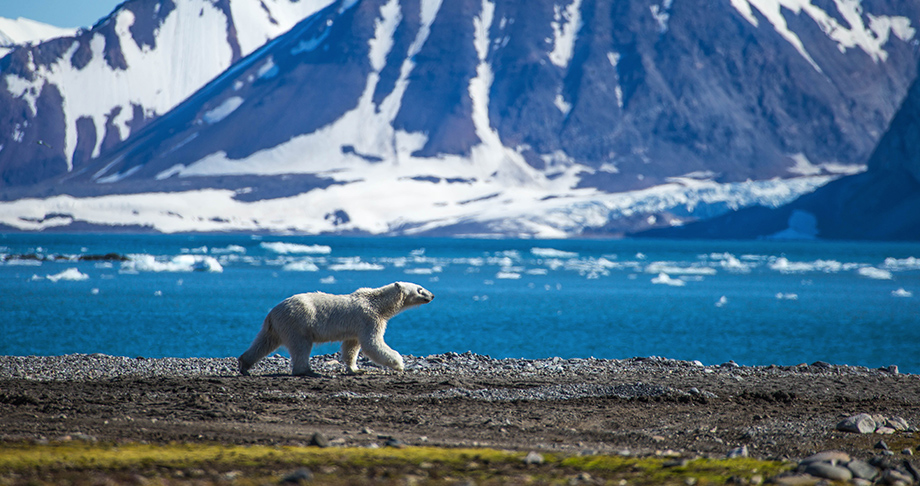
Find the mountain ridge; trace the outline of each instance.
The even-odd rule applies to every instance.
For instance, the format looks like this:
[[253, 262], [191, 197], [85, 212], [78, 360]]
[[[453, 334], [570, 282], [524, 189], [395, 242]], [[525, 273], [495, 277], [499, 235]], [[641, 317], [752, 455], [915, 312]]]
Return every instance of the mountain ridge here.
[[[227, 230], [536, 236], [621, 235], [653, 227], [683, 224], [757, 204], [779, 206], [840, 176], [860, 172], [916, 73], [918, 2], [824, 2], [822, 10], [806, 0], [655, 1], [621, 2], [582, 0], [556, 2], [367, 0], [333, 3], [246, 56], [175, 107], [71, 170], [25, 188], [0, 187], [0, 221], [12, 227], [40, 229], [42, 224], [22, 223], [23, 210], [31, 221], [44, 221], [42, 214], [70, 214], [70, 222], [92, 218], [152, 226], [163, 231]], [[209, 211], [166, 209], [183, 217], [166, 223], [160, 216], [100, 216], [96, 210], [58, 211], [92, 203], [91, 198], [117, 197], [119, 211], [164, 213], [151, 206], [131, 209], [130, 197], [165, 191], [193, 206], [205, 192], [215, 198]], [[264, 212], [284, 198], [289, 205], [314, 207], [269, 224]]]

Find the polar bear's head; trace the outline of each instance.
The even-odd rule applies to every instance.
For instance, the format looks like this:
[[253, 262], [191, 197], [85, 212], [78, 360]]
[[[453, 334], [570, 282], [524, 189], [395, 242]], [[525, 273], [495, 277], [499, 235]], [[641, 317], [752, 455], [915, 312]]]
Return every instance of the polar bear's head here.
[[402, 307], [404, 309], [428, 303], [432, 301], [434, 297], [433, 293], [424, 288], [420, 285], [408, 282], [396, 282], [393, 284], [404, 296]]

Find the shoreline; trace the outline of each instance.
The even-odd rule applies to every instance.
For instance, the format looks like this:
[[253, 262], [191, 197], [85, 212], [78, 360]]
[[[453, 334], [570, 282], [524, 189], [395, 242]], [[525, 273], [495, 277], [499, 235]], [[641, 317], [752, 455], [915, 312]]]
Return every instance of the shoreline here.
[[[804, 373], [920, 377], [909, 373], [901, 373], [897, 365], [875, 368], [862, 366], [833, 364], [821, 361], [790, 366], [769, 365], [765, 366], [743, 366], [731, 361], [717, 365], [704, 365], [698, 361], [679, 360], [654, 356], [619, 359], [583, 358], [494, 358], [469, 352], [462, 353], [451, 352], [426, 356], [403, 355], [407, 375], [415, 373], [434, 374], [507, 375], [513, 372], [542, 375], [558, 374], [564, 376], [589, 372], [617, 372], [655, 369], [682, 370], [688, 374], [700, 373], [707, 374], [730, 373], [738, 375], [762, 373], [776, 375]], [[173, 357], [155, 358], [118, 356], [99, 353], [75, 353], [71, 354], [44, 356], [32, 355], [26, 356], [0, 355], [0, 379], [59, 380], [74, 380], [134, 377], [226, 377], [239, 376], [236, 357], [216, 358], [179, 358]], [[265, 358], [253, 367], [251, 375], [290, 376], [290, 358], [277, 354]], [[337, 352], [311, 356], [311, 367], [326, 377], [346, 374]], [[359, 359], [359, 367], [369, 372], [398, 376], [402, 374], [377, 366], [362, 355]]]

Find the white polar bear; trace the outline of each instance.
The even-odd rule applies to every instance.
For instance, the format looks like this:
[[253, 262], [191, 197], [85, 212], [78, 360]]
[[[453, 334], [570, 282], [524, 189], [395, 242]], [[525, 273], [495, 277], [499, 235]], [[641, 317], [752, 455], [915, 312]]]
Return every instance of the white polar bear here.
[[383, 339], [388, 320], [406, 309], [431, 302], [435, 295], [415, 283], [396, 282], [379, 288], [361, 288], [349, 295], [335, 295], [318, 292], [297, 294], [281, 302], [270, 311], [249, 349], [238, 358], [240, 372], [245, 376], [254, 364], [282, 345], [289, 350], [292, 360], [292, 375], [318, 376], [311, 368], [309, 360], [312, 347], [315, 343], [342, 341], [341, 358], [350, 373], [358, 373], [357, 358], [360, 351], [376, 363], [400, 371], [404, 369], [402, 357], [385, 343]]

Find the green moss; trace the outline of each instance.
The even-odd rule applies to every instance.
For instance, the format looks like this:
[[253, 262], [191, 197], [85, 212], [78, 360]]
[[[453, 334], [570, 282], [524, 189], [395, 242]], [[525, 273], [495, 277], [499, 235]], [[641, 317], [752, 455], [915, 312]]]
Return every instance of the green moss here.
[[767, 478], [791, 467], [781, 463], [748, 459], [709, 460], [699, 459], [675, 464], [670, 459], [611, 456], [563, 457], [545, 453], [543, 465], [528, 465], [523, 462], [524, 453], [489, 449], [458, 449], [427, 447], [385, 448], [381, 449], [249, 446], [210, 444], [93, 444], [69, 442], [44, 445], [20, 444], [0, 444], [0, 484], [39, 484], [74, 483], [73, 476], [101, 475], [107, 477], [139, 475], [152, 483], [191, 480], [204, 484], [224, 483], [255, 484], [276, 482], [284, 474], [300, 468], [310, 469], [316, 475], [317, 483], [336, 484], [405, 482], [406, 477], [421, 477], [424, 484], [448, 483], [457, 478], [471, 479], [481, 484], [501, 484], [533, 481], [546, 484], [565, 483], [582, 473], [608, 480], [626, 479], [632, 484], [686, 484], [691, 477], [699, 484], [723, 483], [731, 476], [749, 478], [757, 474]]

